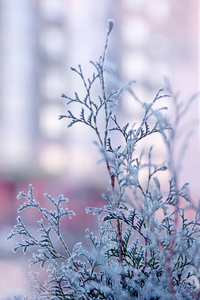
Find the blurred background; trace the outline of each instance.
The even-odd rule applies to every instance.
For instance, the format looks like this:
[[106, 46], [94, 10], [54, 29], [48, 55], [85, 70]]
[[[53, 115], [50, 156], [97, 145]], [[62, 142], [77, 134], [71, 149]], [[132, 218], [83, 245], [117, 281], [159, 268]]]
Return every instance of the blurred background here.
[[[93, 70], [88, 65], [89, 60], [96, 60], [102, 53], [105, 40], [108, 19], [115, 19], [115, 25], [110, 38], [108, 56], [109, 63], [125, 82], [134, 79], [138, 80], [132, 89], [143, 102], [152, 100], [159, 88], [163, 86], [163, 77], [168, 76], [175, 92], [180, 92], [180, 99], [187, 100], [199, 90], [199, 45], [200, 37], [199, 32], [200, 10], [198, 0], [105, 0], [98, 1], [89, 0], [0, 0], [0, 173], [0, 299], [10, 299], [8, 294], [22, 293], [27, 280], [27, 262], [21, 261], [22, 257], [13, 255], [11, 249], [17, 240], [7, 242], [6, 237], [16, 222], [17, 209], [21, 202], [15, 198], [21, 190], [27, 192], [29, 184], [33, 185], [36, 199], [45, 204], [43, 193], [47, 193], [56, 198], [61, 194], [69, 198], [69, 208], [76, 212], [76, 217], [67, 224], [66, 233], [72, 244], [81, 240], [87, 226], [93, 227], [96, 219], [85, 214], [84, 207], [101, 205], [101, 193], [105, 191], [108, 178], [103, 166], [95, 164], [101, 158], [93, 142], [95, 138], [89, 129], [77, 126], [67, 129], [67, 121], [63, 120], [59, 121], [58, 116], [66, 113], [65, 100], [59, 96], [63, 93], [72, 97], [75, 91], [81, 91], [82, 87], [75, 73], [71, 72], [69, 68], [81, 64], [87, 75]], [[197, 125], [191, 138], [181, 175], [181, 180], [190, 182], [191, 196], [196, 201], [200, 195], [199, 172], [200, 163], [199, 130]], [[122, 117], [126, 120], [137, 120], [137, 114], [130, 95], [126, 94], [119, 107]], [[187, 121], [199, 118], [199, 104], [197, 100], [188, 112]], [[33, 213], [26, 217], [28, 224], [34, 224], [37, 216]]]

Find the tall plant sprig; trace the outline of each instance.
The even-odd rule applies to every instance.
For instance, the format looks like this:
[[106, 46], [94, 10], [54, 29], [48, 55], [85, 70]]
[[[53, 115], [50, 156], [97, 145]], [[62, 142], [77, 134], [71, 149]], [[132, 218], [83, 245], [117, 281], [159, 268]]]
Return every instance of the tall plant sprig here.
[[[106, 70], [105, 63], [107, 51], [108, 46], [109, 36], [113, 28], [114, 23], [112, 19], [109, 22], [103, 54], [97, 62], [91, 61], [91, 64], [95, 67], [96, 71], [93, 75], [92, 79], [86, 80], [80, 65], [78, 66], [78, 70], [74, 68], [71, 69], [76, 72], [81, 78], [83, 82], [86, 91], [86, 95], [83, 101], [80, 99], [77, 93], [75, 93], [75, 99], [70, 98], [65, 95], [61, 95], [65, 98], [69, 99], [67, 105], [73, 102], [77, 102], [85, 107], [81, 109], [80, 118], [75, 117], [69, 109], [68, 111], [68, 115], [61, 115], [59, 119], [66, 117], [71, 119], [71, 123], [67, 126], [70, 127], [75, 123], [80, 122], [90, 126], [95, 132], [103, 152], [106, 165], [109, 174], [112, 193], [113, 197], [114, 197], [116, 193], [115, 188], [115, 176], [112, 171], [111, 166], [107, 154], [107, 146], [110, 140], [108, 137], [109, 131], [109, 125], [110, 121], [116, 119], [114, 113], [118, 101], [121, 95], [123, 89], [115, 91], [112, 91], [107, 95], [105, 80], [105, 74]], [[98, 104], [91, 99], [91, 89], [94, 82], [99, 79], [101, 89], [101, 93], [99, 96], [99, 102]], [[119, 249], [119, 260], [122, 267], [123, 265], [122, 242], [122, 236], [120, 222], [117, 218], [118, 245]], [[97, 123], [98, 114], [103, 107], [104, 109], [104, 115], [105, 125], [104, 129], [103, 134], [100, 134]], [[89, 116], [85, 119], [85, 109], [89, 111]], [[123, 284], [125, 284], [123, 275], [122, 280]], [[128, 83], [131, 84], [132, 82]]]

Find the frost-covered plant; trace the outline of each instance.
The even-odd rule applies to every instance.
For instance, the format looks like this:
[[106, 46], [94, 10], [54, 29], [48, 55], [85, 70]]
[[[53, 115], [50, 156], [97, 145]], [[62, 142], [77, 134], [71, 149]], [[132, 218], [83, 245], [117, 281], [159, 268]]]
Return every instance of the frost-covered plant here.
[[[183, 151], [174, 154], [180, 120], [187, 110], [189, 103], [179, 104], [169, 85], [159, 90], [152, 102], [140, 104], [143, 115], [140, 121], [121, 125], [119, 121], [117, 107], [124, 90], [130, 87], [133, 82], [117, 90], [108, 91], [105, 82], [105, 75], [107, 71], [105, 62], [109, 36], [113, 26], [113, 21], [109, 21], [109, 26], [103, 55], [96, 61], [90, 61], [95, 70], [91, 78], [86, 78], [80, 65], [72, 69], [82, 80], [85, 90], [85, 97], [81, 98], [77, 91], [72, 98], [62, 94], [67, 101], [67, 114], [59, 117], [69, 119], [69, 127], [78, 122], [88, 126], [96, 133], [98, 147], [108, 173], [110, 182], [108, 192], [103, 194], [103, 198], [108, 202], [103, 208], [87, 208], [86, 212], [92, 212], [97, 216], [99, 232], [97, 237], [88, 228], [86, 238], [91, 241], [91, 248], [87, 250], [79, 242], [71, 250], [61, 232], [61, 219], [72, 216], [73, 212], [65, 208], [65, 204], [68, 200], [61, 195], [57, 201], [45, 193], [45, 197], [54, 205], [54, 210], [43, 209], [34, 198], [33, 191], [31, 184], [28, 194], [21, 192], [17, 198], [24, 198], [25, 202], [20, 207], [18, 212], [25, 211], [34, 208], [41, 212], [42, 218], [38, 223], [40, 227], [38, 236], [30, 232], [20, 217], [8, 238], [18, 235], [23, 238], [19, 241], [13, 251], [23, 248], [24, 254], [29, 248], [33, 254], [31, 264], [39, 264], [48, 274], [46, 281], [42, 282], [38, 276], [33, 274], [31, 287], [33, 292], [28, 299], [169, 299], [200, 299], [199, 285], [200, 281], [200, 245], [199, 241], [200, 225], [200, 211], [191, 201], [188, 190], [188, 184], [179, 187], [178, 177], [180, 165], [179, 159]], [[148, 143], [145, 150], [140, 151], [140, 143], [145, 142], [150, 137], [155, 135], [157, 140], [165, 146], [165, 158], [160, 164], [154, 154], [156, 143], [148, 148]], [[172, 100], [174, 107], [174, 123], [170, 120], [167, 108], [159, 103], [168, 96]], [[193, 220], [186, 219], [186, 212], [183, 207], [183, 201], [195, 211]], [[80, 115], [76, 116], [70, 108], [70, 103], [77, 104], [80, 108]], [[120, 144], [115, 146], [112, 137], [113, 132], [119, 134]], [[93, 87], [99, 83], [100, 92], [98, 97], [93, 96]], [[133, 93], [133, 100], [138, 100]], [[58, 247], [59, 242], [64, 250]]]

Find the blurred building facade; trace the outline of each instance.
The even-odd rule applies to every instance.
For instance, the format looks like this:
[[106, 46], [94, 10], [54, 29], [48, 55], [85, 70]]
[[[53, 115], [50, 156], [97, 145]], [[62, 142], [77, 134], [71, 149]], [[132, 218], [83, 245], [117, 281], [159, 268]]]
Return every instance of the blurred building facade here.
[[[77, 77], [69, 71], [69, 66], [77, 66], [80, 62], [87, 73], [88, 60], [97, 58], [102, 52], [108, 18], [113, 18], [115, 22], [115, 28], [110, 39], [110, 48], [108, 57], [114, 65], [117, 61], [121, 75], [125, 80], [138, 79], [138, 83], [133, 89], [143, 101], [150, 101], [163, 83], [163, 75], [168, 76], [175, 89], [183, 90], [183, 97], [187, 98], [198, 90], [198, 1], [178, 1], [156, 0], [152, 1], [134, 0], [102, 1], [98, 3], [90, 1], [68, 0], [43, 0], [39, 1], [14, 0], [0, 0], [0, 64], [1, 68], [0, 83], [0, 137], [1, 141], [0, 156], [0, 201], [7, 204], [8, 216], [12, 204], [19, 190], [31, 182], [43, 192], [48, 192], [48, 184], [57, 191], [58, 187], [67, 186], [66, 182], [78, 177], [78, 182], [87, 177], [95, 185], [93, 166], [99, 157], [92, 151], [87, 150], [93, 146], [88, 146], [93, 137], [88, 129], [82, 129], [81, 133], [74, 128], [68, 131], [64, 121], [58, 121], [58, 115], [65, 113], [65, 101], [60, 98], [60, 94], [72, 95], [77, 88]], [[122, 101], [121, 108], [125, 118], [132, 118], [135, 113], [131, 98], [126, 95], [126, 99]], [[193, 139], [197, 152], [188, 155], [189, 159], [187, 174], [191, 174], [198, 159], [198, 132]], [[193, 175], [192, 179], [194, 188], [197, 184]], [[191, 114], [198, 111], [197, 103]], [[2, 222], [8, 219], [3, 212]], [[196, 158], [191, 161], [191, 155]]]
[[[162, 1], [157, 0], [151, 1], [136, 1], [126, 0], [120, 2], [120, 7], [118, 17], [120, 21], [120, 33], [122, 46], [121, 57], [121, 69], [123, 76], [129, 80], [133, 78], [138, 80], [138, 84], [133, 87], [136, 94], [142, 101], [152, 101], [159, 88], [164, 86], [164, 76], [168, 78], [172, 87], [174, 94], [176, 94], [179, 102], [188, 100], [199, 91], [199, 22], [199, 2], [194, 0], [189, 2], [185, 0], [181, 2], [177, 0], [173, 1], [166, 0]], [[190, 182], [191, 195], [195, 201], [199, 198], [200, 191], [198, 180], [198, 171], [200, 166], [199, 143], [199, 99], [196, 99], [183, 120], [184, 125], [188, 124], [183, 131], [188, 129], [194, 131], [188, 142], [188, 148], [183, 163], [182, 169], [180, 175], [180, 184]], [[134, 103], [131, 96], [124, 98], [123, 109], [126, 117], [131, 119], [134, 114], [137, 120], [137, 114]], [[178, 152], [182, 146], [183, 140], [180, 139], [176, 145]], [[149, 143], [154, 144], [153, 135]], [[159, 151], [162, 155], [162, 146]]]
[[[0, 117], [0, 137], [1, 141], [0, 158], [0, 200], [4, 205], [1, 210], [1, 223], [9, 222], [13, 216], [16, 207], [12, 205], [20, 188], [28, 187], [28, 183], [35, 183], [37, 189], [43, 193], [46, 187], [48, 188], [50, 182], [56, 186], [57, 182], [56, 178], [68, 173], [71, 166], [69, 161], [74, 160], [72, 173], [79, 174], [83, 166], [79, 166], [84, 156], [78, 146], [76, 152], [70, 150], [70, 142], [71, 136], [66, 129], [67, 125], [57, 119], [59, 115], [65, 113], [65, 102], [59, 97], [63, 93], [68, 94], [76, 85], [69, 73], [69, 66], [76, 66], [79, 62], [79, 56], [84, 64], [89, 61], [90, 54], [95, 52], [101, 41], [91, 46], [91, 35], [88, 39], [87, 27], [93, 37], [97, 30], [91, 25], [94, 21], [90, 16], [95, 5], [88, 6], [89, 2], [53, 0], [49, 1], [14, 1], [1, 0], [0, 5], [0, 64], [1, 68], [0, 83], [0, 106], [1, 110]], [[99, 6], [100, 20], [105, 10], [105, 4]], [[84, 18], [88, 23], [81, 24]]]

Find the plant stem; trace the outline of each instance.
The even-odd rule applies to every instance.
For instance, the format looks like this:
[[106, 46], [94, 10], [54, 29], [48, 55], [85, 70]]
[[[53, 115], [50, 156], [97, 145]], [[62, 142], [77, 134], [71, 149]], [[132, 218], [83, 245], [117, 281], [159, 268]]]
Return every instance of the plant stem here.
[[[121, 220], [117, 219], [117, 235], [118, 243], [119, 259], [120, 265], [122, 268], [122, 270], [124, 266], [123, 263], [123, 253], [122, 238], [122, 234], [121, 230], [120, 221]], [[113, 192], [115, 188], [115, 178], [114, 174], [112, 174], [109, 162], [107, 160], [106, 164], [108, 172], [110, 177], [110, 181], [112, 189]], [[125, 277], [124, 275], [121, 275], [121, 282], [124, 288], [126, 286]], [[119, 204], [118, 205], [119, 207]]]

